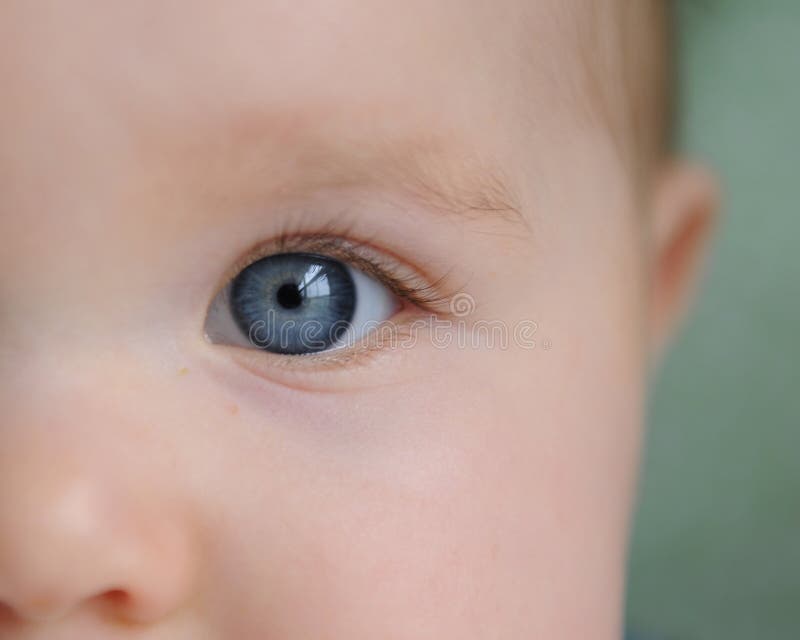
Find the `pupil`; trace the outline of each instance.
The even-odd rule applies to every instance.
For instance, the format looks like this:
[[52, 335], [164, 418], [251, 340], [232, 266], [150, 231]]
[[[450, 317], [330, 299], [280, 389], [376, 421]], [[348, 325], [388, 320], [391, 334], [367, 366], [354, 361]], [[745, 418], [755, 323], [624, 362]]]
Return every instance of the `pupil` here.
[[303, 296], [298, 286], [293, 283], [287, 283], [280, 287], [277, 292], [277, 301], [283, 308], [291, 310], [300, 307], [303, 301]]

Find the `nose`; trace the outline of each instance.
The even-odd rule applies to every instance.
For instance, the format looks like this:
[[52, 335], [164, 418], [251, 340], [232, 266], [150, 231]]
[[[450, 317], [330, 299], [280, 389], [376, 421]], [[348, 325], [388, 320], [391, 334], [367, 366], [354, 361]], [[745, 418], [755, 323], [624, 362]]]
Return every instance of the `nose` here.
[[79, 612], [91, 611], [102, 617], [130, 623], [154, 623], [177, 611], [192, 595], [195, 576], [195, 555], [186, 524], [161, 496], [138, 485], [136, 493], [127, 489], [123, 474], [108, 467], [101, 473], [96, 465], [85, 464], [51, 450], [46, 460], [41, 454], [42, 448], [23, 447], [17, 456], [0, 451], [0, 609], [24, 624], [58, 620]]

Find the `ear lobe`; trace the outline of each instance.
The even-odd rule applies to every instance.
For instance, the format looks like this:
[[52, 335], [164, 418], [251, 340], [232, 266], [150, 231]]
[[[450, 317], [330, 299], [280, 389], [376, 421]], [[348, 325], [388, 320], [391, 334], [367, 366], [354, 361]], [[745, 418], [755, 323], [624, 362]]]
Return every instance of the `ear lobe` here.
[[650, 235], [650, 344], [651, 360], [658, 361], [688, 311], [696, 291], [719, 211], [719, 188], [716, 178], [704, 167], [677, 161], [664, 168], [655, 186], [651, 210]]

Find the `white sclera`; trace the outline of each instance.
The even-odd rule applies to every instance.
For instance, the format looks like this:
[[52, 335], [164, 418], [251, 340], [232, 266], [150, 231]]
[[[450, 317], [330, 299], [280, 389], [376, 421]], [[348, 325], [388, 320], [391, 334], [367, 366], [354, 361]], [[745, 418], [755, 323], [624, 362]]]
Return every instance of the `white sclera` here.
[[392, 318], [397, 312], [401, 306], [397, 298], [387, 287], [363, 272], [350, 266], [346, 265], [355, 285], [356, 293], [356, 307], [350, 327], [340, 340], [328, 350], [337, 349], [355, 346], [358, 342], [381, 324]]

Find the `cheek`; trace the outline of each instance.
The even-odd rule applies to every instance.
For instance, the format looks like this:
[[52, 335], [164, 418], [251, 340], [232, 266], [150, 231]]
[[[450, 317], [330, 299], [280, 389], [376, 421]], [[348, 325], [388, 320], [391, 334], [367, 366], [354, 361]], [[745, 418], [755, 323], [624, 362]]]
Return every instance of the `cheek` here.
[[[606, 359], [604, 353], [586, 354], [583, 365], [567, 341], [549, 351], [455, 351], [440, 356], [448, 361], [443, 373], [402, 389], [375, 392], [355, 403], [338, 397], [302, 399], [303, 407], [265, 399], [269, 412], [245, 405], [235, 417], [218, 408], [217, 441], [199, 449], [209, 455], [209, 475], [198, 486], [209, 513], [218, 513], [209, 554], [215, 594], [208, 607], [235, 637], [292, 637], [481, 638], [503, 629], [504, 636], [568, 634], [562, 637], [587, 637], [589, 627], [610, 626], [619, 580], [637, 416], [630, 386], [631, 372], [606, 360], [611, 370], [600, 385], [589, 362]], [[208, 424], [215, 421], [212, 407], [202, 411]]]
[[[461, 391], [448, 384], [404, 389], [405, 398], [387, 394], [370, 398], [364, 411], [345, 411], [334, 406], [342, 399], [325, 401], [318, 414], [330, 416], [328, 433], [307, 424], [275, 424], [260, 446], [227, 445], [230, 453], [213, 474], [231, 491], [227, 499], [220, 490], [206, 495], [224, 516], [211, 554], [217, 589], [218, 616], [236, 610], [236, 618], [224, 618], [226, 630], [238, 637], [272, 637], [423, 638], [458, 632], [458, 637], [467, 637], [487, 607], [497, 607], [508, 579], [499, 580], [497, 566], [502, 536], [516, 535], [509, 519], [509, 506], [518, 500], [508, 497], [498, 475], [498, 451], [488, 440], [486, 426], [500, 417], [487, 415], [485, 407], [470, 419]], [[351, 424], [336, 424], [345, 412]]]

